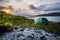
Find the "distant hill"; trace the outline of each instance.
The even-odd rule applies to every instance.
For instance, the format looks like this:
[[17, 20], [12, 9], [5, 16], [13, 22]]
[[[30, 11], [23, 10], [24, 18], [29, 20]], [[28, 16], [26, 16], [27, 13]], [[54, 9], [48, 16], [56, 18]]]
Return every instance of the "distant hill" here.
[[60, 12], [54, 12], [54, 13], [42, 14], [41, 15], [29, 16], [28, 18], [36, 17], [43, 16], [60, 16]]
[[33, 19], [29, 19], [25, 17], [21, 16], [16, 16], [11, 14], [5, 13], [7, 12], [0, 11], [0, 24], [2, 24], [8, 22], [9, 22], [16, 25], [24, 24], [28, 25], [26, 24], [30, 24], [33, 23], [34, 20]]
[[56, 13], [51, 13], [39, 15], [34, 16], [34, 17], [41, 16], [60, 16], [60, 12], [54, 12]]
[[39, 16], [60, 16], [60, 12], [55, 12], [57, 13], [51, 13], [40, 15], [36, 15]]

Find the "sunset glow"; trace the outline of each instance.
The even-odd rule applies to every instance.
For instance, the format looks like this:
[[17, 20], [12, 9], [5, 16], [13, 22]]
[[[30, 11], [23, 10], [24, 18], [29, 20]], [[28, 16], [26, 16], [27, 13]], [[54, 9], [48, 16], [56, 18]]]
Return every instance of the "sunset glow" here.
[[11, 13], [11, 10], [9, 9], [3, 9], [5, 10], [1, 10], [7, 13]]

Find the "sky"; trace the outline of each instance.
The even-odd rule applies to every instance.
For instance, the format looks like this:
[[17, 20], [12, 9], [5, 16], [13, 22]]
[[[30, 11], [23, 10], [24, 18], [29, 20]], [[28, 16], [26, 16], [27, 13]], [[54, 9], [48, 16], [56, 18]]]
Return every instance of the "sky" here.
[[0, 0], [0, 6], [8, 7], [12, 7], [12, 9], [13, 9], [15, 13], [12, 14], [18, 15], [22, 15], [26, 16], [27, 14], [27, 16], [31, 15], [29, 16], [34, 15], [46, 14], [52, 12], [60, 12], [60, 0]]

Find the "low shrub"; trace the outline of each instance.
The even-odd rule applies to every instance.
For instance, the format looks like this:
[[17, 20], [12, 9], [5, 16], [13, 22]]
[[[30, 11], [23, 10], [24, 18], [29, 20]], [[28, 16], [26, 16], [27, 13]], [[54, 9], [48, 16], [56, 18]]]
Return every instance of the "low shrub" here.
[[13, 25], [10, 23], [4, 23], [6, 24], [1, 24], [0, 27], [0, 33], [8, 32], [13, 31]]

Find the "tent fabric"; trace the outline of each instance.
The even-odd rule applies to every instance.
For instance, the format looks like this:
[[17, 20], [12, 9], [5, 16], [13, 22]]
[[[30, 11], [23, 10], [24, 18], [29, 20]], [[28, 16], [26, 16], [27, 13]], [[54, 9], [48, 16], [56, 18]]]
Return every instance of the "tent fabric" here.
[[49, 24], [49, 22], [47, 18], [39, 18], [38, 20], [37, 18], [37, 23], [40, 24]]

